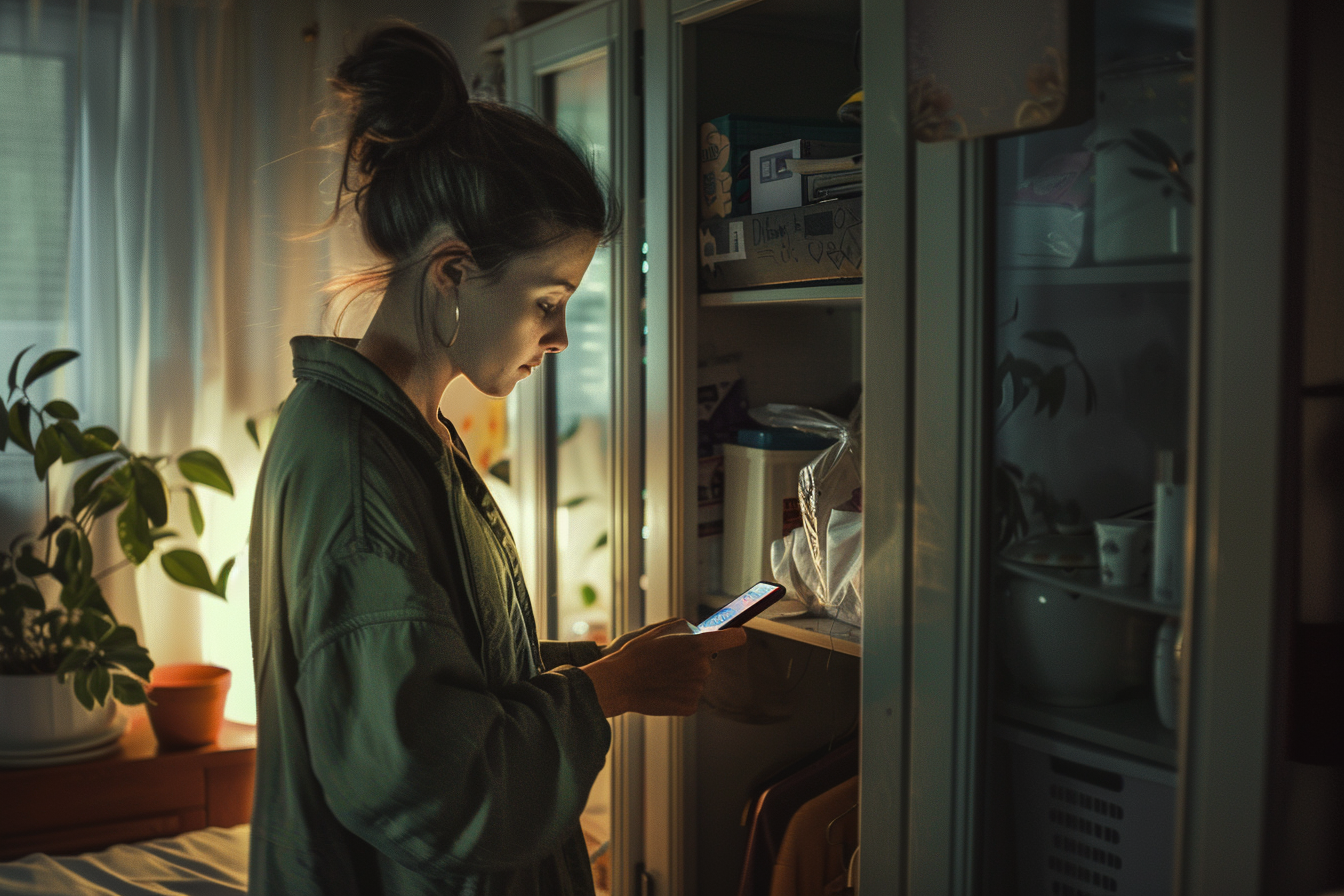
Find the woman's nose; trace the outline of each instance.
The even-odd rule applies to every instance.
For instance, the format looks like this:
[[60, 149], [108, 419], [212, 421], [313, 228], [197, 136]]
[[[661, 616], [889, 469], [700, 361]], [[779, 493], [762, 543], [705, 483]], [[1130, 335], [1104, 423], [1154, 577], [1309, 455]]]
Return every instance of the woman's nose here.
[[565, 321], [563, 313], [557, 325], [548, 332], [543, 340], [543, 349], [547, 352], [558, 353], [564, 350], [568, 344], [568, 339]]

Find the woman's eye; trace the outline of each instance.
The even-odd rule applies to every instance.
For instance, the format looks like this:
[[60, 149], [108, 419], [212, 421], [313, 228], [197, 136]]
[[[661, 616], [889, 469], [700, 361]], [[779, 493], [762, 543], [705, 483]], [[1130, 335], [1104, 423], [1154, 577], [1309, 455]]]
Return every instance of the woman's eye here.
[[542, 310], [543, 314], [548, 315], [552, 313], [556, 309], [557, 305], [547, 302], [538, 302], [538, 307]]

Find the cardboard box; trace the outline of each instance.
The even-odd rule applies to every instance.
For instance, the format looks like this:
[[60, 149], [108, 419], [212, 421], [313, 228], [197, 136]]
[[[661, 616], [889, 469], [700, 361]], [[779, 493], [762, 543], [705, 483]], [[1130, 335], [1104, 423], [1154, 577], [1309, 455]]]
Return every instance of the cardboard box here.
[[785, 161], [791, 159], [830, 159], [856, 155], [862, 151], [861, 144], [802, 139], [797, 139], [753, 150], [750, 154], [750, 178], [751, 214], [758, 214], [769, 211], [800, 207], [807, 201], [803, 175], [790, 170]]
[[703, 291], [716, 291], [862, 277], [862, 196], [749, 216], [703, 221], [700, 227], [700, 278]]
[[701, 219], [732, 217], [750, 214], [750, 150], [794, 139], [803, 139], [851, 143], [860, 143], [861, 128], [820, 121], [744, 115], [734, 113], [717, 117], [701, 125], [699, 149], [700, 171], [699, 209]]

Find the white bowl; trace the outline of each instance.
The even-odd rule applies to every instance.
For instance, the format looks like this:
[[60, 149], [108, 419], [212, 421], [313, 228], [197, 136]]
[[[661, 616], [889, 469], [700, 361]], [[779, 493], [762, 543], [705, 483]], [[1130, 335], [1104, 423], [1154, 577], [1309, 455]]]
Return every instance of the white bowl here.
[[998, 646], [1012, 676], [1029, 699], [1058, 706], [1090, 706], [1112, 702], [1127, 689], [1150, 682], [1155, 634], [1161, 618], [1019, 575], [1009, 575], [1000, 599]]

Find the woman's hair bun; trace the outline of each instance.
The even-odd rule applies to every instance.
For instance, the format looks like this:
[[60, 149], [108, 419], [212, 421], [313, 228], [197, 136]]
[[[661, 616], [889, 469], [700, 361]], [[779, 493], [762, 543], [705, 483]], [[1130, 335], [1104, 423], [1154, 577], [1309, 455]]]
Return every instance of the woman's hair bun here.
[[351, 115], [348, 151], [362, 174], [369, 177], [387, 154], [432, 136], [441, 138], [453, 121], [469, 112], [470, 96], [456, 61], [446, 44], [409, 24], [395, 22], [377, 28], [366, 34], [352, 53], [341, 62], [330, 82], [336, 93], [348, 103]]

